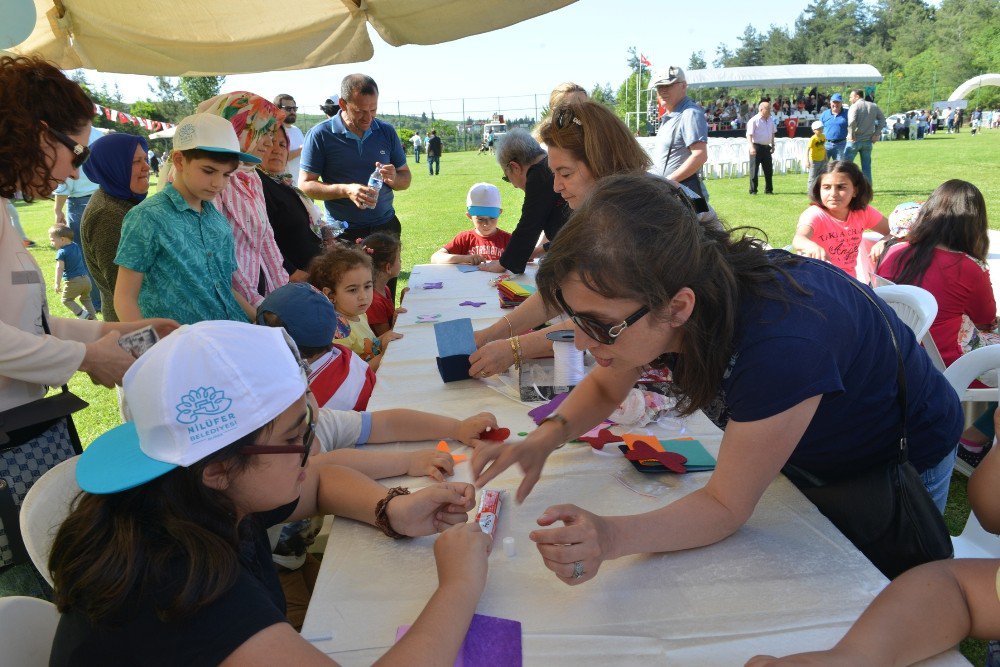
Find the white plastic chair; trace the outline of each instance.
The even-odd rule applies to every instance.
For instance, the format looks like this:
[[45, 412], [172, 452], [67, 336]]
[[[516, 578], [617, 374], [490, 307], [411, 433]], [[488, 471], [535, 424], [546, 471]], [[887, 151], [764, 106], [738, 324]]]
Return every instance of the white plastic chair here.
[[922, 340], [927, 334], [938, 312], [938, 307], [935, 297], [929, 292], [919, 287], [908, 285], [893, 285], [875, 288], [874, 292], [891, 306], [901, 320], [909, 326], [918, 340]]
[[23, 500], [20, 512], [20, 524], [23, 542], [32, 562], [49, 584], [54, 585], [48, 569], [48, 560], [55, 534], [69, 513], [73, 502], [80, 490], [75, 478], [75, 472], [78, 455], [58, 464], [41, 476], [29, 490]]
[[973, 350], [961, 356], [947, 368], [943, 372], [945, 377], [957, 392], [962, 401], [970, 401], [987, 402], [997, 400], [997, 388], [985, 388], [969, 389], [969, 385], [978, 377], [988, 371], [1000, 368], [1000, 345], [992, 345]]
[[961, 534], [952, 538], [955, 558], [1000, 558], [1000, 536], [987, 532], [977, 519], [974, 513], [970, 512], [966, 525]]
[[5, 664], [21, 667], [44, 667], [48, 665], [53, 640], [59, 620], [59, 613], [52, 603], [32, 597], [11, 596], [0, 598], [0, 650]]

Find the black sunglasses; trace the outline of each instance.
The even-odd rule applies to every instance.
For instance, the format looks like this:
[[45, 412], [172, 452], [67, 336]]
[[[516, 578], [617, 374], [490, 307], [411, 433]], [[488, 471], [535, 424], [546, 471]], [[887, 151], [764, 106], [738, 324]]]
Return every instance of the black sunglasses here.
[[557, 288], [555, 292], [556, 299], [562, 309], [583, 332], [594, 340], [601, 344], [610, 345], [614, 344], [619, 336], [630, 326], [649, 313], [648, 307], [643, 306], [618, 324], [608, 325], [587, 316], [575, 313], [566, 303], [560, 289]]
[[294, 453], [302, 455], [300, 467], [306, 467], [315, 436], [315, 422], [312, 407], [307, 402], [306, 409], [306, 417], [307, 423], [302, 445], [283, 445], [279, 446], [269, 445], [246, 445], [239, 449], [241, 453], [254, 455], [275, 454], [287, 454]]
[[90, 149], [78, 143], [65, 134], [48, 126], [48, 131], [61, 143], [69, 149], [75, 155], [71, 162], [74, 168], [78, 169], [90, 158]]
[[555, 124], [558, 129], [563, 129], [571, 123], [575, 123], [582, 128], [582, 123], [579, 118], [577, 118], [571, 109], [565, 106], [558, 114], [555, 119]]

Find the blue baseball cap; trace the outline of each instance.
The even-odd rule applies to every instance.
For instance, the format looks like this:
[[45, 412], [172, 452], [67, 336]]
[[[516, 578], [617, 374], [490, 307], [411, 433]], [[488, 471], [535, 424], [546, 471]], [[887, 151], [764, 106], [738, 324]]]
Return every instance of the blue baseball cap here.
[[86, 493], [111, 494], [138, 487], [179, 467], [187, 467], [211, 455], [269, 423], [301, 397], [307, 389], [306, 375], [292, 341], [282, 329], [229, 321], [208, 321], [183, 326], [155, 344], [134, 362], [123, 378], [123, 389], [133, 420], [101, 435], [82, 454], [76, 468], [77, 483]]
[[830, 97], [830, 101], [832, 102], [836, 101], [837, 102], [842, 102], [843, 100], [842, 95], [839, 93], [835, 93]]
[[256, 320], [258, 324], [265, 324], [263, 315], [268, 312], [272, 313], [281, 320], [286, 331], [298, 347], [322, 347], [332, 344], [337, 324], [337, 313], [334, 306], [324, 294], [307, 283], [291, 282], [269, 293], [258, 307]]

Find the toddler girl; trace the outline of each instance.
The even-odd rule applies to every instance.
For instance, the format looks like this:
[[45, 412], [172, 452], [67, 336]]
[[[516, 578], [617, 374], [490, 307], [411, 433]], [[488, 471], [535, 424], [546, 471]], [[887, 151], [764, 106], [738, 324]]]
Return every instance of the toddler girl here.
[[377, 337], [368, 323], [366, 313], [372, 302], [374, 282], [372, 258], [362, 250], [352, 247], [336, 247], [314, 258], [310, 265], [309, 274], [310, 283], [325, 294], [335, 306], [338, 314], [338, 325], [334, 340], [358, 354], [376, 371], [389, 341], [402, 337], [390, 330]]
[[792, 245], [799, 254], [828, 261], [854, 277], [857, 263], [858, 251], [863, 232], [869, 228], [888, 236], [889, 230], [888, 219], [870, 204], [873, 194], [871, 187], [859, 168], [853, 162], [835, 161], [828, 164], [816, 180], [810, 192], [811, 205], [801, 214]]
[[[388, 282], [398, 277], [401, 270], [401, 243], [399, 237], [394, 234], [386, 232], [376, 232], [358, 242], [362, 250], [372, 258], [374, 281], [372, 302], [367, 312], [368, 323], [377, 336], [383, 335], [394, 327], [396, 316], [400, 313], [406, 312], [405, 308], [395, 308], [393, 296], [388, 287]], [[401, 292], [400, 305], [408, 290], [408, 287]]]

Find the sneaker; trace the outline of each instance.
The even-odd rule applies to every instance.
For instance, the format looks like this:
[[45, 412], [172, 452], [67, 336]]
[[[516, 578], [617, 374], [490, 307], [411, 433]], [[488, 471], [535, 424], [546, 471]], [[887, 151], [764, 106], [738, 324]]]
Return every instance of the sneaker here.
[[94, 315], [85, 309], [83, 309], [79, 315], [77, 315], [78, 319], [85, 320], [89, 320], [94, 319]]
[[970, 467], [975, 469], [986, 455], [990, 451], [992, 444], [987, 444], [978, 452], [972, 452], [960, 444], [957, 451], [957, 458], [964, 462]]
[[37, 244], [33, 241], [29, 239], [23, 239], [23, 244], [25, 248], [32, 248], [37, 246]]

